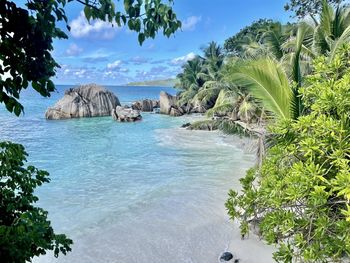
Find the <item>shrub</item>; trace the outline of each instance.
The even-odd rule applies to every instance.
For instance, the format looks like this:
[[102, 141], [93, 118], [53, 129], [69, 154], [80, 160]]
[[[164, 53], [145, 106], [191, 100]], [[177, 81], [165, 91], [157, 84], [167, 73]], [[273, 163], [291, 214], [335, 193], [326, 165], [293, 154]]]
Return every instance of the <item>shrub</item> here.
[[289, 120], [278, 123], [270, 129], [275, 138], [274, 145], [268, 152], [261, 167], [250, 169], [241, 181], [243, 191], [239, 193], [231, 190], [226, 205], [231, 218], [240, 220], [242, 236], [249, 233], [249, 223], [254, 222], [258, 224], [262, 237], [270, 244], [277, 244], [278, 250], [274, 254], [274, 259], [279, 262], [336, 262], [342, 260], [350, 255], [350, 119], [350, 46], [344, 46], [331, 63], [324, 56], [314, 61], [315, 73], [307, 78], [305, 85], [300, 91], [308, 113], [294, 121]]

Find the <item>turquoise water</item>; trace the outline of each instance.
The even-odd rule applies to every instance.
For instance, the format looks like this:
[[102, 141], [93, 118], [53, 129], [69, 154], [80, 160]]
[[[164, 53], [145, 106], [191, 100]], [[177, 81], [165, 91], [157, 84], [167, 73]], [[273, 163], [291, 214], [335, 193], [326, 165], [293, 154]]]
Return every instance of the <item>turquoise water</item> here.
[[[224, 203], [227, 191], [231, 187], [237, 187], [239, 178], [254, 161], [254, 156], [245, 153], [236, 146], [234, 137], [228, 137], [215, 132], [195, 132], [179, 129], [179, 126], [195, 117], [184, 117], [176, 118], [155, 114], [143, 113], [143, 121], [134, 123], [120, 123], [113, 121], [111, 117], [77, 119], [57, 121], [47, 121], [44, 117], [45, 110], [59, 99], [67, 87], [59, 86], [58, 91], [50, 98], [43, 98], [32, 91], [25, 91], [22, 101], [26, 114], [18, 119], [1, 108], [0, 112], [0, 140], [10, 140], [23, 144], [29, 154], [29, 163], [50, 172], [51, 182], [38, 189], [37, 193], [40, 198], [39, 205], [48, 210], [50, 219], [57, 232], [64, 232], [74, 240], [73, 253], [54, 259], [51, 254], [35, 260], [35, 262], [215, 262], [219, 254], [227, 247], [233, 227], [225, 217]], [[175, 94], [174, 89], [153, 87], [107, 87], [117, 95], [122, 103], [128, 103], [141, 98], [158, 98], [161, 89]]]

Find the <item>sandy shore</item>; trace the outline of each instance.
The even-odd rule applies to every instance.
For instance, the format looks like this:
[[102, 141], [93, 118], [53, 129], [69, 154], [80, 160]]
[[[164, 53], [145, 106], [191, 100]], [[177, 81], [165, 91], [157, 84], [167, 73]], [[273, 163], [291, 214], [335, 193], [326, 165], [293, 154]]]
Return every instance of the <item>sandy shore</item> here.
[[[272, 254], [274, 248], [265, 244], [252, 234], [245, 240], [241, 240], [238, 224], [230, 221], [224, 204], [227, 198], [227, 193], [230, 188], [240, 189], [239, 180], [254, 162], [254, 155], [243, 153], [251, 148], [251, 143], [249, 139], [223, 135], [218, 132], [190, 131], [183, 129], [161, 129], [155, 132], [156, 141], [163, 150], [173, 158], [175, 150], [177, 158], [176, 166], [186, 168], [186, 174], [181, 181], [181, 172], [176, 173], [178, 177], [143, 198], [138, 198], [133, 206], [126, 205], [122, 213], [110, 211], [108, 206], [103, 207], [93, 206], [95, 212], [91, 211], [87, 214], [85, 208], [81, 207], [81, 212], [93, 218], [86, 221], [73, 221], [75, 225], [64, 224], [67, 230], [62, 230], [74, 240], [73, 251], [66, 256], [61, 256], [56, 260], [51, 253], [33, 261], [49, 263], [53, 262], [118, 263], [204, 263], [219, 262], [220, 255], [225, 251], [229, 251], [242, 263], [273, 263]], [[155, 179], [155, 184], [164, 173], [158, 173]], [[100, 217], [104, 210], [107, 210], [106, 216]], [[154, 159], [147, 159], [150, 164]], [[162, 165], [159, 169], [165, 169]], [[215, 172], [212, 171], [215, 166]]]

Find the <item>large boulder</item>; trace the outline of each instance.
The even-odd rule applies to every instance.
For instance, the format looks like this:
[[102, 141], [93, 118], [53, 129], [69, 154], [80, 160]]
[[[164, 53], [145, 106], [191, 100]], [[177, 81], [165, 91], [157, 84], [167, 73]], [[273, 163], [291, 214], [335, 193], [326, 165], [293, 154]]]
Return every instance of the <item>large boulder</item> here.
[[167, 114], [167, 116], [170, 112], [172, 107], [177, 106], [176, 104], [177, 100], [176, 96], [173, 96], [163, 91], [161, 91], [160, 94], [160, 113], [163, 114]]
[[181, 107], [180, 108], [177, 104], [177, 97], [175, 96], [173, 96], [163, 91], [160, 94], [160, 112], [161, 114], [165, 114], [173, 116], [180, 116], [184, 114], [185, 114], [186, 111]]
[[137, 121], [142, 119], [142, 116], [141, 116], [139, 111], [137, 110], [133, 110], [132, 108], [117, 106], [115, 110], [114, 108], [112, 111], [112, 115], [113, 119], [122, 122], [132, 122]]
[[110, 91], [102, 87], [95, 84], [88, 84], [76, 88], [72, 88], [66, 91], [64, 96], [52, 107], [48, 108], [45, 114], [46, 118], [51, 120], [75, 118], [86, 117], [109, 116], [111, 115], [112, 110], [116, 108], [116, 106], [120, 105], [119, 99]]

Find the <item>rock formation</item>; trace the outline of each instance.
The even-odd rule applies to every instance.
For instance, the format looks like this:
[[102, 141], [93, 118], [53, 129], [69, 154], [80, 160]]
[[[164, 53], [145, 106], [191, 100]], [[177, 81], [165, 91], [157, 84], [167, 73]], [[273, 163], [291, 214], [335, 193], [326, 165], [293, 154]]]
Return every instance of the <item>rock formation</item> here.
[[185, 114], [186, 112], [185, 108], [181, 107], [177, 105], [177, 97], [175, 96], [173, 96], [167, 93], [162, 91], [160, 94], [160, 112], [161, 114], [165, 114], [173, 116], [181, 116]]
[[48, 108], [45, 114], [45, 118], [52, 120], [75, 118], [86, 117], [109, 116], [111, 115], [112, 110], [116, 108], [116, 106], [120, 105], [119, 99], [110, 91], [102, 87], [95, 84], [88, 84], [76, 88], [72, 88], [66, 91], [64, 96], [52, 107]]
[[137, 121], [142, 119], [142, 116], [141, 116], [139, 111], [137, 110], [133, 110], [132, 108], [117, 106], [115, 110], [114, 108], [112, 111], [112, 115], [113, 119], [122, 122], [132, 122]]
[[155, 100], [145, 99], [143, 100], [137, 101], [132, 104], [132, 109], [141, 111], [146, 112], [152, 112], [155, 108], [159, 108], [159, 100]]

